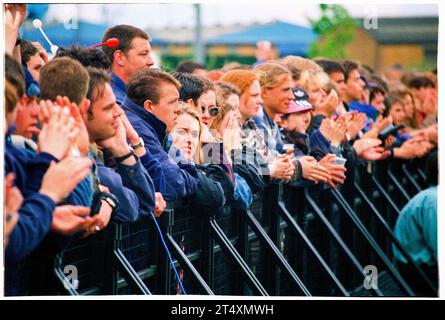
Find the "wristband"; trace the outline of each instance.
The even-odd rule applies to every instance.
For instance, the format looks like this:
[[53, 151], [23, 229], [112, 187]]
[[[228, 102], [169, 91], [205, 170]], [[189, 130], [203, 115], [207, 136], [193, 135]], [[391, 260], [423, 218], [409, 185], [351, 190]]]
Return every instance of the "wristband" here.
[[127, 159], [132, 156], [134, 156], [137, 161], [137, 157], [133, 150], [130, 151], [130, 152], [120, 157], [115, 157], [116, 162], [121, 162]]

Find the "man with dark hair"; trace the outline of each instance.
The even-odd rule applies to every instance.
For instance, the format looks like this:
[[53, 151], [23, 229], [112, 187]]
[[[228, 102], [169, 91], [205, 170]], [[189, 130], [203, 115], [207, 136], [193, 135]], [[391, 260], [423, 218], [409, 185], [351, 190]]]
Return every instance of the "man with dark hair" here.
[[56, 53], [56, 57], [63, 57], [65, 56], [73, 59], [78, 61], [85, 67], [91, 67], [108, 70], [111, 64], [109, 59], [107, 55], [102, 50], [95, 48], [84, 48], [74, 45], [70, 48], [64, 48], [60, 47]]
[[182, 85], [179, 89], [180, 101], [184, 101], [197, 109], [198, 105], [198, 100], [204, 92], [204, 84], [201, 78], [194, 75], [190, 73], [176, 72], [174, 75], [175, 79]]
[[178, 153], [173, 147], [169, 148], [170, 141], [167, 139], [167, 135], [173, 129], [179, 108], [179, 92], [180, 84], [175, 78], [168, 74], [159, 70], [151, 69], [144, 69], [139, 72], [128, 82], [127, 95], [124, 100], [122, 106], [129, 120], [142, 139], [150, 154], [158, 160], [160, 164], [165, 177], [166, 185], [165, 193], [163, 193], [164, 199], [168, 201], [179, 199], [192, 194], [196, 192], [198, 177], [195, 167], [187, 162], [182, 161], [182, 159], [173, 159]]
[[412, 78], [411, 78], [408, 83], [408, 88], [412, 91], [414, 96], [419, 98], [420, 99], [424, 99], [424, 92], [429, 88], [435, 88], [435, 84], [434, 83], [429, 77], [425, 76], [416, 76]]
[[201, 64], [193, 61], [184, 61], [180, 63], [179, 63], [177, 67], [176, 68], [176, 72], [181, 73], [186, 73], [207, 77], [207, 72], [204, 65]]
[[104, 45], [102, 48], [111, 63], [112, 81], [111, 86], [116, 97], [116, 101], [120, 106], [125, 96], [127, 83], [136, 73], [142, 69], [153, 65], [153, 61], [150, 55], [151, 53], [150, 39], [147, 33], [140, 29], [130, 25], [118, 25], [108, 29], [103, 36], [102, 43], [108, 39], [116, 37], [119, 41], [119, 46], [111, 48]]
[[341, 63], [345, 71], [345, 75], [346, 89], [344, 93], [340, 98], [341, 98], [347, 111], [348, 109], [347, 105], [354, 101], [360, 101], [365, 87], [365, 82], [361, 78], [359, 71], [359, 65], [353, 61], [345, 60]]
[[[402, 211], [397, 221], [394, 233], [400, 243], [413, 260], [425, 273], [436, 287], [438, 287], [437, 222], [437, 201], [438, 169], [438, 152], [434, 151], [428, 156], [426, 172], [428, 173], [428, 181], [431, 186], [427, 189], [422, 191], [409, 201]], [[393, 250], [397, 265], [403, 277], [418, 296], [431, 296], [431, 292], [422, 279], [420, 279], [416, 270], [408, 264], [408, 262], [402, 253], [393, 245]]]
[[211, 81], [203, 77], [185, 73], [177, 73], [173, 76], [177, 79], [182, 86], [179, 88], [180, 100], [186, 102], [191, 106], [199, 113], [202, 123], [206, 125], [208, 129], [218, 113], [219, 109], [216, 103], [216, 97], [214, 85]]
[[29, 71], [33, 78], [38, 82], [40, 78], [40, 73], [39, 75], [40, 68], [44, 66], [45, 62], [42, 58], [37, 48], [30, 42], [21, 38], [20, 47], [21, 57], [22, 61], [22, 65], [26, 67]]
[[340, 96], [340, 97], [345, 94], [346, 90], [345, 75], [345, 71], [341, 64], [335, 61], [331, 60], [328, 60], [322, 59], [320, 60], [316, 60], [315, 62], [322, 67], [323, 71], [327, 73], [332, 81], [332, 82], [336, 88]]
[[[110, 78], [105, 71], [95, 68], [88, 67], [89, 81], [89, 89], [86, 96], [90, 103], [90, 106], [85, 105], [79, 110], [87, 129], [91, 145], [90, 154], [96, 161], [100, 182], [104, 185], [118, 198], [120, 206], [113, 220], [120, 222], [128, 222], [135, 221], [140, 212], [148, 216], [153, 210], [155, 205], [155, 188], [152, 180], [142, 165], [150, 161], [146, 152], [136, 154], [138, 146], [134, 146], [134, 151], [127, 142], [127, 130], [121, 117], [123, 112], [116, 104], [113, 92], [109, 83]], [[105, 166], [103, 159], [103, 150], [108, 150], [109, 157], [114, 159], [115, 165], [115, 170]], [[135, 141], [130, 143], [134, 145], [140, 142], [138, 136]], [[96, 146], [101, 147], [100, 151]]]

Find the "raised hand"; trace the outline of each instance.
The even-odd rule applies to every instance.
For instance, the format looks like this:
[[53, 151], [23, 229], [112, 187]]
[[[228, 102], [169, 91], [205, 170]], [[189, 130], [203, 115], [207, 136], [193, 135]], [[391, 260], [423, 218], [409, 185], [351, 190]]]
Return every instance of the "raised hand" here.
[[50, 154], [60, 160], [67, 156], [79, 131], [75, 126], [75, 120], [70, 116], [70, 112], [68, 108], [60, 108], [57, 107], [53, 108], [48, 120], [43, 126], [38, 138], [39, 138], [38, 144], [39, 152], [45, 152]]
[[5, 25], [4, 23], [5, 29], [5, 52], [13, 57], [14, 50], [19, 33], [19, 29], [26, 16], [27, 6], [26, 4], [5, 4]]
[[363, 138], [377, 138], [379, 133], [385, 128], [389, 126], [393, 121], [392, 116], [387, 116], [389, 117], [384, 118], [380, 115], [377, 119], [376, 121], [371, 127], [362, 137]]
[[[129, 146], [127, 142], [126, 131], [122, 119], [117, 118], [118, 123], [118, 127], [114, 135], [109, 138], [95, 142], [101, 147], [107, 149], [111, 152], [114, 157], [119, 157], [127, 154], [131, 151]], [[132, 162], [123, 162], [129, 165], [136, 163], [134, 158], [127, 158]]]
[[335, 90], [331, 90], [331, 91], [325, 98], [318, 106], [314, 106], [314, 115], [323, 115], [327, 117], [330, 117], [336, 110], [339, 103], [339, 99], [337, 94]]
[[338, 147], [345, 138], [346, 130], [346, 123], [344, 117], [339, 117], [336, 121], [327, 118], [323, 119], [321, 124], [319, 130], [326, 140], [328, 140], [333, 146]]
[[366, 125], [366, 118], [367, 120], [366, 114], [362, 113], [354, 112], [352, 115], [351, 119], [348, 121], [347, 126], [347, 136], [348, 140], [352, 140], [356, 138], [360, 131], [364, 129]]
[[84, 122], [80, 114], [79, 108], [75, 103], [71, 103], [68, 97], [57, 96], [56, 101], [57, 103], [66, 107], [69, 107], [71, 116], [74, 118], [76, 127], [79, 132], [76, 138], [75, 142], [75, 146], [82, 156], [87, 156], [90, 144], [88, 131]]

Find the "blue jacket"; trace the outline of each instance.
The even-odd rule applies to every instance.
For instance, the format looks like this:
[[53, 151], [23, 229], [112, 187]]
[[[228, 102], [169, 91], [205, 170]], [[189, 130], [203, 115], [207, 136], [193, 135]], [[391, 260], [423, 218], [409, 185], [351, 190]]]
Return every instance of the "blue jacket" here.
[[[166, 136], [166, 127], [164, 123], [135, 103], [126, 97], [123, 102], [122, 106], [129, 120], [139, 135], [144, 141], [147, 151], [160, 165], [165, 181], [165, 189], [162, 193], [165, 200], [170, 201], [182, 198], [195, 193], [197, 188], [198, 180], [198, 174], [194, 165], [182, 162], [176, 163], [164, 149], [163, 146]], [[145, 167], [155, 182], [156, 179], [149, 168]]]
[[116, 75], [112, 72], [111, 73], [111, 80], [110, 84], [111, 86], [116, 99], [116, 103], [119, 105], [122, 105], [123, 101], [126, 96], [126, 84]]
[[138, 158], [136, 165], [130, 166], [118, 163], [116, 166], [116, 171], [111, 168], [105, 166], [103, 162], [92, 152], [89, 152], [95, 161], [100, 181], [101, 184], [109, 188], [110, 192], [116, 196], [119, 202], [119, 210], [113, 215], [112, 220], [116, 222], [132, 222], [136, 220], [139, 214], [148, 215], [154, 210], [155, 202], [155, 192], [153, 182]]
[[[48, 233], [51, 226], [52, 216], [55, 206], [54, 201], [45, 195], [38, 193], [44, 175], [51, 161], [58, 161], [48, 153], [41, 153], [33, 157], [26, 150], [15, 147], [11, 142], [7, 134], [5, 141], [5, 164], [4, 162], [5, 175], [12, 172], [16, 175], [15, 184], [20, 190], [24, 197], [24, 201], [19, 211], [19, 221], [10, 235], [8, 245], [5, 251], [5, 271], [9, 275], [5, 277], [5, 293], [9, 295], [17, 293], [16, 280], [20, 278], [20, 274], [16, 267], [17, 264], [40, 244]], [[32, 167], [32, 172], [28, 171]]]
[[7, 265], [18, 263], [23, 258], [38, 246], [50, 230], [52, 218], [52, 214], [56, 205], [53, 200], [45, 195], [37, 193], [25, 198], [23, 203], [19, 211], [19, 219], [17, 224], [11, 233], [5, 253], [5, 260]]
[[319, 130], [313, 130], [310, 136], [310, 155], [317, 159], [317, 161], [321, 160], [324, 156], [330, 153], [331, 153], [335, 154], [339, 156], [341, 155], [340, 149], [336, 147], [331, 146], [330, 142], [323, 136]]
[[15, 174], [15, 185], [19, 188], [23, 195], [25, 197], [39, 191], [43, 177], [51, 162], [52, 161], [58, 162], [59, 160], [54, 157], [50, 154], [43, 152], [38, 154], [34, 154], [25, 149], [14, 146], [10, 139], [10, 134], [14, 129], [13, 127], [9, 129], [8, 133], [5, 137], [5, 174], [12, 172]]

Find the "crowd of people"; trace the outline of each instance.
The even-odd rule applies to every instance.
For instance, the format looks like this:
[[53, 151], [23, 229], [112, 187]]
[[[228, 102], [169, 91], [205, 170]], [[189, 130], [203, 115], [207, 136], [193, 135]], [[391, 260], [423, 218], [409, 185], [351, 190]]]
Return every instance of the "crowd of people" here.
[[36, 270], [49, 269], [55, 258], [71, 241], [104, 231], [110, 223], [131, 223], [144, 215], [162, 216], [168, 202], [180, 199], [192, 203], [203, 212], [215, 213], [225, 206], [247, 209], [252, 203], [253, 195], [261, 192], [270, 182], [317, 189], [340, 188], [354, 179], [355, 168], [369, 161], [422, 158], [438, 147], [437, 75], [433, 72], [409, 73], [395, 65], [382, 75], [369, 67], [350, 60], [335, 61], [322, 58], [312, 60], [294, 55], [273, 60], [263, 53], [271, 48], [261, 43], [258, 61], [254, 66], [231, 63], [218, 70], [208, 70], [197, 62], [182, 62], [175, 72], [167, 72], [153, 66], [149, 34], [132, 25], [115, 25], [106, 30], [102, 42], [115, 37], [120, 43], [117, 47], [87, 48], [78, 47], [60, 48], [51, 59], [41, 44], [19, 37], [19, 29], [26, 15], [26, 5], [5, 5], [5, 150], [4, 203], [5, 291], [6, 295], [39, 294], [44, 277], [36, 277]]

